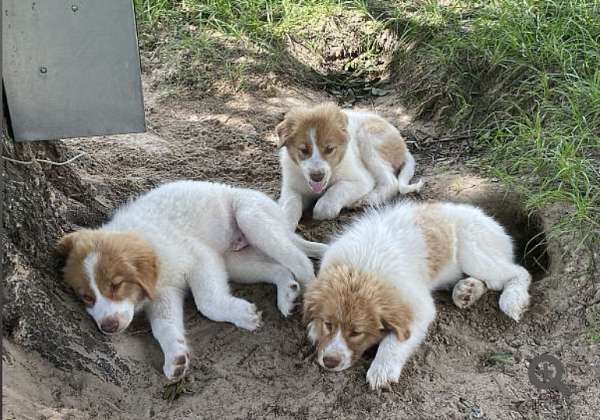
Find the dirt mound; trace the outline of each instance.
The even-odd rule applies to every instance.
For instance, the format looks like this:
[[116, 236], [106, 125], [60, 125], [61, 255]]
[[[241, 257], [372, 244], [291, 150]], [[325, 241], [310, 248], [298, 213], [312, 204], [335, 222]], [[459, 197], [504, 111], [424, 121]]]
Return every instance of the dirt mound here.
[[[577, 248], [570, 238], [546, 238], [544, 232], [562, 208], [529, 218], [515, 197], [508, 195], [495, 182], [468, 175], [459, 161], [446, 158], [468, 154], [461, 142], [443, 147], [409, 137], [426, 187], [420, 199], [447, 199], [477, 202], [493, 213], [514, 235], [525, 264], [535, 275], [531, 310], [518, 325], [499, 312], [496, 293], [488, 293], [471, 310], [459, 311], [445, 292], [435, 295], [439, 313], [426, 341], [407, 365], [400, 382], [391, 392], [372, 393], [366, 384], [365, 376], [372, 354], [347, 371], [335, 374], [322, 371], [315, 363], [298, 314], [284, 320], [277, 310], [272, 286], [235, 287], [235, 293], [257, 304], [263, 311], [265, 326], [253, 333], [204, 319], [188, 300], [185, 321], [192, 353], [191, 372], [179, 398], [172, 402], [163, 399], [162, 355], [143, 318], [120, 337], [104, 337], [84, 312], [79, 300], [60, 282], [59, 259], [53, 252], [54, 241], [64, 232], [80, 226], [96, 226], [107, 218], [110, 211], [129, 197], [166, 181], [184, 178], [213, 180], [256, 188], [276, 197], [279, 183], [278, 163], [271, 132], [289, 105], [328, 98], [323, 94], [275, 88], [226, 98], [215, 96], [201, 102], [172, 97], [162, 101], [149, 100], [147, 118], [151, 131], [143, 135], [65, 141], [59, 145], [62, 155], [36, 154], [59, 161], [83, 151], [88, 154], [67, 167], [6, 165], [8, 241], [2, 243], [9, 258], [5, 284], [3, 377], [4, 418], [126, 418], [450, 418], [593, 418], [600, 407], [597, 367], [599, 350], [585, 338], [586, 317], [598, 310], [598, 285], [590, 281], [586, 271], [592, 267], [590, 256]], [[528, 361], [545, 351], [558, 356], [568, 373], [565, 380], [572, 393], [568, 398], [553, 390], [537, 391], [527, 380]], [[337, 221], [319, 223], [306, 219], [299, 228], [309, 239], [326, 240], [359, 212], [344, 212]], [[410, 118], [394, 99], [374, 100], [371, 106], [410, 132]], [[28, 161], [34, 154], [29, 146], [6, 152]], [[156, 98], [155, 91], [146, 90], [146, 98]]]

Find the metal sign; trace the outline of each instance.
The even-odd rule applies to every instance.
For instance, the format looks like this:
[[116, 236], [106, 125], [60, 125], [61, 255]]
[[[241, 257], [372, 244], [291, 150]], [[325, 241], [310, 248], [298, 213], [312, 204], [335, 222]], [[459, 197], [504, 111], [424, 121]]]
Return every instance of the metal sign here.
[[132, 0], [2, 0], [3, 71], [4, 86], [14, 138], [22, 141], [43, 140], [145, 131], [145, 124], [135, 17]]

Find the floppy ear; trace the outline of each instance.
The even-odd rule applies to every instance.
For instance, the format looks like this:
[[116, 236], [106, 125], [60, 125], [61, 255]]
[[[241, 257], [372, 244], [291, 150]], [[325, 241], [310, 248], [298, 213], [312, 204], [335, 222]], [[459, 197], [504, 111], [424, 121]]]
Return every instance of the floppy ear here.
[[403, 341], [408, 340], [411, 335], [410, 326], [414, 318], [414, 315], [410, 307], [400, 300], [400, 298], [392, 294], [388, 294], [384, 306], [382, 304], [380, 316], [381, 323], [384, 329], [395, 334], [399, 341]]
[[346, 113], [341, 110], [337, 105], [334, 105], [336, 109], [336, 111], [334, 115], [334, 119], [336, 124], [342, 131], [347, 132], [348, 120]]
[[158, 260], [153, 251], [149, 249], [136, 256], [133, 262], [135, 269], [134, 281], [142, 288], [145, 295], [151, 300], [156, 297], [156, 285], [158, 277]]
[[305, 325], [306, 325], [315, 319], [317, 314], [319, 305], [318, 303], [320, 299], [319, 283], [315, 279], [308, 287], [304, 294], [303, 299], [303, 321]]
[[78, 234], [78, 232], [72, 232], [62, 237], [57, 243], [57, 247], [59, 251], [62, 255], [68, 255], [71, 251], [77, 238]]
[[289, 120], [286, 118], [276, 126], [275, 130], [278, 138], [277, 145], [278, 149], [282, 148], [290, 138], [290, 127]]
[[85, 238], [89, 237], [90, 230], [86, 229], [72, 232], [62, 237], [57, 243], [57, 247], [61, 254], [68, 255], [72, 250], [77, 242]]

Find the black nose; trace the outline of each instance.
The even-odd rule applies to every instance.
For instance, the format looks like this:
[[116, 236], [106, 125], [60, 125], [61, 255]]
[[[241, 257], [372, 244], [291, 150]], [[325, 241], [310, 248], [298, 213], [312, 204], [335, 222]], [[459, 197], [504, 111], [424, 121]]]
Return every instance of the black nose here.
[[326, 368], [331, 369], [335, 368], [336, 367], [340, 364], [340, 359], [335, 357], [332, 357], [326, 356], [323, 358], [323, 362]]
[[313, 172], [309, 174], [312, 181], [318, 182], [322, 181], [325, 175], [325, 173], [323, 172]]
[[116, 332], [119, 326], [119, 323], [117, 319], [111, 318], [107, 318], [101, 322], [100, 328], [102, 332], [107, 333], [112, 333]]

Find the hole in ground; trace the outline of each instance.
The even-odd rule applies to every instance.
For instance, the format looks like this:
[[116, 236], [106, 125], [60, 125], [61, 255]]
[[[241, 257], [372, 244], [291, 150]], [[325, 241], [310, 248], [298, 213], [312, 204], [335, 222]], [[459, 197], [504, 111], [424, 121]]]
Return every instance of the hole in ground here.
[[547, 239], [542, 218], [536, 214], [528, 214], [524, 205], [525, 200], [519, 195], [504, 191], [500, 185], [485, 179], [469, 175], [450, 175], [444, 174], [432, 177], [427, 180], [428, 190], [425, 194], [425, 198], [473, 204], [481, 208], [503, 225], [513, 239], [515, 246], [515, 255], [519, 263], [527, 269], [532, 276], [533, 281], [539, 280], [548, 274], [551, 261], [547, 246]]
[[539, 280], [547, 275], [550, 265], [550, 257], [547, 248], [546, 236], [541, 218], [535, 214], [528, 214], [523, 207], [522, 202], [517, 196], [487, 194], [477, 205], [491, 215], [507, 229], [515, 244], [515, 255], [519, 263], [527, 269], [532, 276], [533, 281]]

